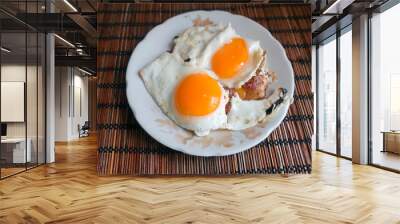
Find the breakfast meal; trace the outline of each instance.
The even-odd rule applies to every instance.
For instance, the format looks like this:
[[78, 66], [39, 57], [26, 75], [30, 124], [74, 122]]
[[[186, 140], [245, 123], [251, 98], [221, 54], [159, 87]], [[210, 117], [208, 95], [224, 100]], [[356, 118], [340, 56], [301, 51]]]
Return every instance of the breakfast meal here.
[[198, 136], [204, 136], [217, 129], [240, 130], [252, 127], [266, 120], [282, 103], [288, 99], [286, 88], [272, 88], [271, 86], [278, 76], [267, 68], [267, 52], [261, 47], [259, 42], [238, 35], [230, 24], [206, 24], [193, 26], [174, 38], [172, 50], [164, 53], [140, 70], [139, 73], [147, 89], [165, 114], [180, 127], [192, 131]]

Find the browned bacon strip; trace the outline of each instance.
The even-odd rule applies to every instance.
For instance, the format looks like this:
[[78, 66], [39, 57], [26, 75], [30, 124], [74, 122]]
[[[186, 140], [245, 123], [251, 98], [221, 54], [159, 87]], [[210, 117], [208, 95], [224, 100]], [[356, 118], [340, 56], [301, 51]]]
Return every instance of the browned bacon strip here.
[[266, 90], [268, 85], [268, 81], [267, 76], [263, 75], [258, 75], [254, 76], [248, 81], [238, 90], [239, 92], [239, 96], [244, 100], [256, 100], [264, 98], [266, 95]]

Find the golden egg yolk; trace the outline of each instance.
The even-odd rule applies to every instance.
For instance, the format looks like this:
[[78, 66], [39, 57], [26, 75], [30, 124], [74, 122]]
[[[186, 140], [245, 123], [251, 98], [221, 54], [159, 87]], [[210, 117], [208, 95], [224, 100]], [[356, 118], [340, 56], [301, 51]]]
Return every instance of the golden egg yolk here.
[[241, 69], [248, 59], [249, 55], [246, 43], [244, 39], [240, 38], [233, 38], [232, 40], [224, 45], [215, 52], [212, 58], [211, 65], [213, 70], [219, 77], [223, 79], [227, 79], [232, 77], [236, 75], [240, 69]]
[[195, 73], [187, 76], [180, 82], [176, 88], [175, 94], [174, 98], [175, 106], [178, 112], [183, 115], [195, 116], [199, 116], [206, 115], [214, 111], [218, 108], [220, 102], [222, 91], [217, 81], [212, 78], [206, 74], [202, 73]]

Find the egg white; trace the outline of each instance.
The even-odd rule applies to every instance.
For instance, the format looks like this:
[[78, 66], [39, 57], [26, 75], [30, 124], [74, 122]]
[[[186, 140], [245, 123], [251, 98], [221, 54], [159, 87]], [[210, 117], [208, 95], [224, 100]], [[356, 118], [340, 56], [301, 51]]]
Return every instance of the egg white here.
[[194, 131], [195, 135], [202, 136], [207, 135], [212, 130], [225, 128], [227, 121], [227, 116], [225, 113], [225, 108], [228, 98], [228, 94], [220, 84], [219, 85], [223, 94], [221, 96], [220, 103], [216, 110], [209, 114], [204, 116], [189, 116], [180, 114], [175, 108], [174, 99], [175, 90], [181, 80], [188, 75], [195, 73], [205, 73], [214, 78], [215, 74], [205, 69], [194, 67], [185, 63], [177, 54], [163, 53], [161, 56], [145, 67], [139, 72], [144, 82], [147, 89], [167, 116], [180, 126], [186, 129]]
[[[220, 79], [211, 69], [211, 59], [217, 50], [232, 39], [239, 36], [231, 26], [230, 24], [226, 25], [216, 24], [217, 25], [199, 26], [192, 27], [186, 30], [178, 37], [174, 39], [175, 45], [172, 53], [165, 53], [142, 69], [140, 73], [147, 89], [165, 114], [178, 125], [183, 128], [193, 131], [196, 135], [201, 136], [207, 135], [212, 130], [220, 129], [237, 130], [241, 130], [252, 127], [265, 120], [269, 115], [265, 111], [269, 108], [279, 99], [281, 90], [276, 90], [267, 98], [260, 100], [243, 100], [236, 94], [230, 99], [231, 109], [226, 115], [225, 110], [225, 106], [229, 100], [228, 93], [223, 87], [234, 88], [240, 87], [255, 75], [259, 68], [266, 70], [265, 65], [266, 56], [258, 41], [243, 38], [246, 42], [249, 52], [250, 57], [246, 64], [235, 77], [228, 79]], [[222, 94], [218, 108], [210, 114], [203, 116], [188, 116], [180, 114], [176, 109], [174, 101], [175, 91], [181, 80], [187, 76], [194, 73], [205, 73], [217, 80], [223, 94]]]
[[[217, 50], [234, 38], [240, 37], [232, 27], [230, 23], [224, 27], [221, 23], [216, 25], [198, 26], [191, 27], [182, 33], [179, 37], [175, 39], [175, 45], [173, 52], [179, 55], [183, 60], [190, 59], [188, 63], [194, 66], [210, 70], [212, 70], [211, 61], [213, 56]], [[215, 78], [219, 80], [222, 85], [229, 88], [238, 88], [249, 80], [255, 75], [257, 70], [262, 64], [265, 55], [264, 51], [261, 47], [259, 41], [243, 38], [245, 40], [249, 53], [249, 59], [239, 72], [233, 77], [227, 79], [223, 79], [216, 76]]]
[[[222, 24], [212, 24], [205, 26], [194, 26], [187, 29], [182, 33], [174, 39], [174, 44], [173, 53], [177, 54], [184, 60], [191, 58], [193, 59], [198, 57], [210, 41], [219, 33], [225, 28]], [[193, 62], [190, 63], [193, 64]]]
[[230, 130], [241, 130], [252, 127], [264, 121], [268, 115], [267, 116], [266, 110], [271, 107], [274, 102], [277, 102], [280, 97], [282, 89], [276, 89], [270, 96], [264, 99], [260, 100], [242, 100], [237, 94], [231, 98], [231, 109], [227, 115], [227, 123], [226, 128]]

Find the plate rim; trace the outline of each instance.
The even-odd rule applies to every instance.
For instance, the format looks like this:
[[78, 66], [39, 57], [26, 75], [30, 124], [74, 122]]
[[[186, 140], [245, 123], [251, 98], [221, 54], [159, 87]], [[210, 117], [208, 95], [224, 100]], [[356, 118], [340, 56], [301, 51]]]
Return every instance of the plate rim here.
[[[178, 151], [189, 155], [206, 157], [217, 156], [224, 156], [236, 154], [247, 150], [257, 145], [268, 137], [275, 130], [279, 127], [286, 116], [293, 101], [293, 97], [295, 89], [295, 84], [293, 66], [287, 55], [285, 50], [280, 41], [275, 38], [267, 28], [250, 18], [239, 14], [235, 14], [224, 10], [192, 10], [172, 16], [161, 23], [152, 28], [145, 36], [135, 47], [131, 54], [127, 65], [125, 78], [126, 82], [126, 86], [125, 90], [129, 107], [133, 114], [137, 122], [146, 133], [156, 141], [170, 149]], [[257, 26], [265, 31], [268, 35], [276, 44], [279, 49], [284, 56], [284, 59], [289, 68], [290, 84], [289, 83], [290, 92], [288, 92], [288, 100], [275, 112], [284, 113], [284, 115], [279, 117], [275, 125], [271, 126], [266, 131], [264, 130], [260, 136], [239, 147], [234, 150], [228, 150], [221, 153], [207, 154], [205, 150], [197, 150], [198, 153], [189, 152], [183, 148], [173, 146], [166, 141], [151, 134], [151, 129], [142, 124], [142, 120], [138, 119], [134, 104], [134, 97], [129, 94], [128, 95], [130, 70], [133, 66], [133, 62], [132, 57], [141, 45], [143, 45], [152, 33], [156, 33], [163, 26], [177, 17], [184, 17], [196, 13], [200, 14], [209, 13], [216, 13], [225, 14], [228, 16], [239, 17]], [[157, 106], [159, 105], [155, 102], [154, 102]], [[166, 114], [161, 111], [164, 115]], [[167, 116], [170, 121], [171, 119]]]

